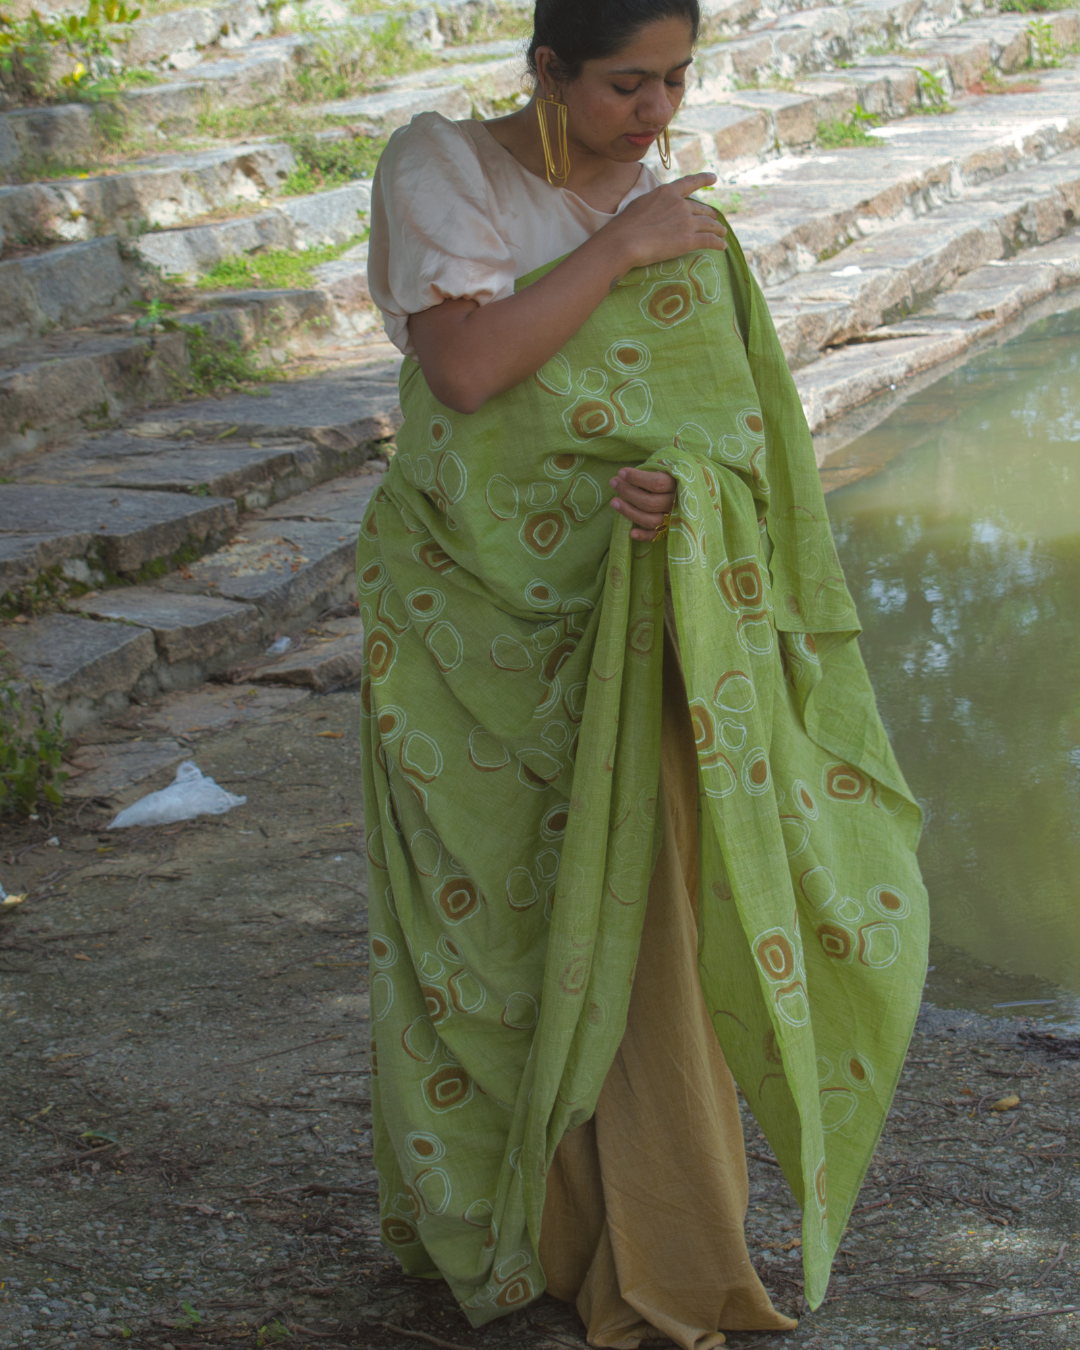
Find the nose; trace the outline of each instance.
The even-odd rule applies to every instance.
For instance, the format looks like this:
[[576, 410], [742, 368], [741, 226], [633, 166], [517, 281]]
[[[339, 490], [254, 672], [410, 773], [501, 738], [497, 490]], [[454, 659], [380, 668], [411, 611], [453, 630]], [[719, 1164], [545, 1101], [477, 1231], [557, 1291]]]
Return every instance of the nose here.
[[678, 105], [678, 101], [672, 99], [663, 81], [647, 81], [642, 87], [642, 97], [637, 110], [639, 119], [651, 127], [665, 127], [671, 120]]

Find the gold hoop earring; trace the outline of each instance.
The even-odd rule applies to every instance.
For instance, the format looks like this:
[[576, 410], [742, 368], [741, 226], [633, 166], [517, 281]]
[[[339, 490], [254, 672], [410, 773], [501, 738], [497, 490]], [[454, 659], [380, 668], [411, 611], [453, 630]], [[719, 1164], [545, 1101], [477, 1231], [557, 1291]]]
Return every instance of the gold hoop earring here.
[[[536, 102], [538, 120], [544, 156], [547, 179], [550, 185], [564, 186], [570, 169], [567, 130], [568, 106], [556, 99], [538, 95]], [[556, 111], [559, 160], [558, 168], [553, 157], [546, 108], [552, 108]]]
[[672, 161], [669, 129], [665, 127], [658, 138], [657, 145], [658, 153], [662, 164], [665, 169], [669, 171], [672, 166]]

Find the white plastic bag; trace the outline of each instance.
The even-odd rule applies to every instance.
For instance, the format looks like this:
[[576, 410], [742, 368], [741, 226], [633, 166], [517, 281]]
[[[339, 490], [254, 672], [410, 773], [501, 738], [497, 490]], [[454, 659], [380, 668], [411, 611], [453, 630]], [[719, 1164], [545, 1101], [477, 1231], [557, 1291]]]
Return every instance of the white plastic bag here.
[[235, 807], [246, 803], [247, 797], [234, 795], [217, 785], [212, 778], [204, 776], [194, 762], [186, 761], [179, 766], [174, 782], [167, 788], [148, 795], [120, 812], [110, 824], [109, 829], [166, 824], [194, 818], [202, 814], [220, 815]]

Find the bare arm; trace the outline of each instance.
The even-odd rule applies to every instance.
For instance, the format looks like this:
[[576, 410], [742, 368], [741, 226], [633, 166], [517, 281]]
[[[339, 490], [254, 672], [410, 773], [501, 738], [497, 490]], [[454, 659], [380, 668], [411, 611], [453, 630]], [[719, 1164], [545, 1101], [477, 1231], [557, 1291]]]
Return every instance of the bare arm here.
[[409, 318], [411, 341], [431, 392], [445, 405], [461, 413], [474, 413], [489, 399], [536, 373], [579, 330], [621, 276], [632, 268], [670, 259], [699, 248], [726, 248], [724, 228], [710, 209], [687, 199], [692, 192], [715, 181], [713, 174], [696, 174], [670, 183], [642, 196], [541, 279], [516, 295], [481, 306], [469, 299], [451, 299]]

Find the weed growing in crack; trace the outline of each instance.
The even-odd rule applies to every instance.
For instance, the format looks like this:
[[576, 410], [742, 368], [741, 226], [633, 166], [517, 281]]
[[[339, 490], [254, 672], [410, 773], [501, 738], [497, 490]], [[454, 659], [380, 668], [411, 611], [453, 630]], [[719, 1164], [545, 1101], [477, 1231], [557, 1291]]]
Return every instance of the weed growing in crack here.
[[189, 357], [189, 368], [182, 374], [174, 374], [173, 378], [182, 392], [203, 396], [223, 390], [249, 391], [249, 385], [274, 381], [281, 377], [275, 369], [259, 367], [248, 352], [244, 351], [238, 342], [217, 337], [197, 325], [182, 325], [173, 320], [165, 320], [162, 326], [168, 331], [181, 331], [185, 335]]
[[276, 249], [224, 259], [198, 281], [197, 286], [201, 289], [305, 288], [314, 284], [312, 269], [320, 264], [335, 260], [366, 239], [366, 231], [340, 244], [315, 247], [300, 253], [286, 249]]
[[50, 805], [60, 805], [63, 800], [62, 785], [68, 776], [61, 766], [66, 744], [60, 712], [47, 713], [39, 690], [32, 690], [28, 696], [21, 696], [13, 679], [0, 676], [0, 814], [15, 812], [25, 815], [33, 814], [41, 797]]
[[817, 135], [818, 144], [824, 149], [874, 146], [880, 148], [883, 144], [882, 139], [871, 134], [871, 129], [880, 123], [877, 115], [868, 113], [856, 104], [845, 120], [833, 119], [819, 123]]

